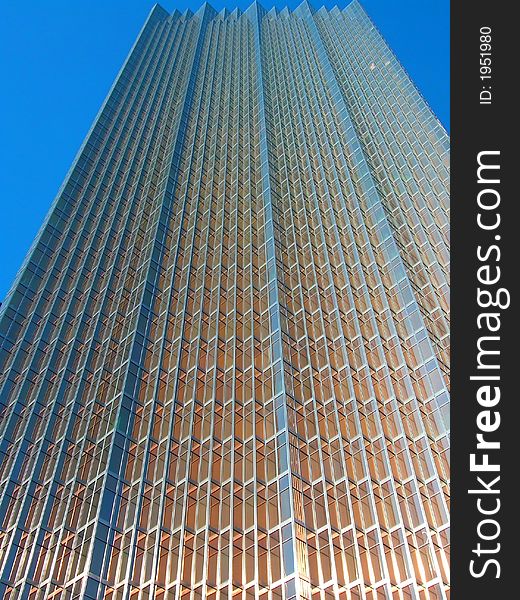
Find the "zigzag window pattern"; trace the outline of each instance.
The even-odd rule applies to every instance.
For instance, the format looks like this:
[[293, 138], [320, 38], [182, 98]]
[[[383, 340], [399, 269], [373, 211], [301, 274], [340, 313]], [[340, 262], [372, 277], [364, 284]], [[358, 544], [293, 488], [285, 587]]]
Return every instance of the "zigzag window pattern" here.
[[257, 2], [246, 11], [216, 11], [206, 3], [198, 12], [173, 13], [154, 7], [96, 119], [0, 312], [1, 373], [0, 387], [0, 595], [7, 599], [95, 599], [444, 600], [449, 597], [449, 377], [449, 195], [448, 188], [449, 142], [446, 133], [357, 1], [342, 10], [315, 10], [306, 2], [293, 11], [264, 10]]

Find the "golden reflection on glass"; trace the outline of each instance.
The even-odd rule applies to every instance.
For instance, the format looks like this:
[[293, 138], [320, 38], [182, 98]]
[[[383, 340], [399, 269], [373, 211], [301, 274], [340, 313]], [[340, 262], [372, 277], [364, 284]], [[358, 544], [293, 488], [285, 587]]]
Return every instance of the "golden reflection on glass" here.
[[449, 475], [448, 136], [358, 3], [343, 9], [265, 11], [257, 4], [245, 11], [215, 11], [207, 5], [194, 14], [153, 9], [20, 272], [1, 312], [0, 513], [0, 595], [7, 599], [106, 599], [445, 600], [449, 597]]

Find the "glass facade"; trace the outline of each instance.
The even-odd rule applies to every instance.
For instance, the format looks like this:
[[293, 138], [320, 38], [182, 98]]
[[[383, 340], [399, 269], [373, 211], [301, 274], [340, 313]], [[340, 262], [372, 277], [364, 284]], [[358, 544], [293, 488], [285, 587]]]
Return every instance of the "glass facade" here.
[[449, 598], [448, 193], [449, 141], [444, 130], [359, 4], [355, 1], [343, 10], [315, 10], [306, 2], [293, 11], [266, 11], [255, 2], [247, 11], [217, 12], [206, 4], [198, 12], [170, 13], [155, 5], [97, 117], [1, 309], [0, 494], [0, 597], [7, 599], [88, 599], [439, 600]]

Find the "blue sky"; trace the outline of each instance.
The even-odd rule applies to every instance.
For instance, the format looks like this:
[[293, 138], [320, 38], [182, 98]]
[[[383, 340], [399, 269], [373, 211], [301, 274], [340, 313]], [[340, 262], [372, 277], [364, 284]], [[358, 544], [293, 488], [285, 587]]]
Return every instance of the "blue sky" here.
[[[3, 0], [0, 30], [0, 62], [3, 85], [0, 95], [0, 135], [3, 142], [0, 146], [0, 300], [4, 298], [86, 133], [147, 15], [154, 1], [143, 0]], [[449, 0], [360, 0], [443, 124], [449, 131]], [[180, 0], [164, 0], [161, 4], [166, 10], [197, 8], [202, 4]], [[251, 2], [210, 2], [216, 9], [248, 6]], [[267, 8], [274, 6], [295, 8], [301, 1], [275, 2], [267, 0], [261, 3]], [[311, 0], [313, 6], [346, 6], [350, 0], [324, 2]]]

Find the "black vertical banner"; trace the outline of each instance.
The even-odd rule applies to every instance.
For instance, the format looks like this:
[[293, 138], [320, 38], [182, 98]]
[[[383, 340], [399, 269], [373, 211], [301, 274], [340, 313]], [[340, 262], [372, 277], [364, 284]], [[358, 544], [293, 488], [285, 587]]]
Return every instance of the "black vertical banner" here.
[[470, 600], [520, 597], [514, 585], [520, 566], [516, 565], [520, 547], [518, 519], [513, 516], [520, 503], [520, 429], [515, 410], [520, 398], [513, 384], [513, 376], [520, 377], [520, 329], [518, 325], [517, 300], [513, 287], [519, 276], [520, 233], [515, 220], [520, 197], [512, 182], [519, 177], [520, 165], [514, 165], [520, 152], [511, 142], [518, 140], [518, 106], [512, 106], [518, 84], [519, 31], [513, 3], [503, 2], [453, 0], [451, 8], [451, 103], [452, 311], [452, 511], [452, 600]]

